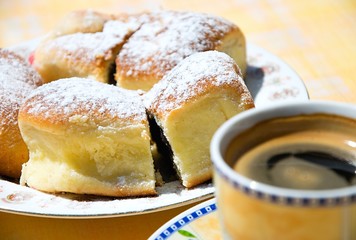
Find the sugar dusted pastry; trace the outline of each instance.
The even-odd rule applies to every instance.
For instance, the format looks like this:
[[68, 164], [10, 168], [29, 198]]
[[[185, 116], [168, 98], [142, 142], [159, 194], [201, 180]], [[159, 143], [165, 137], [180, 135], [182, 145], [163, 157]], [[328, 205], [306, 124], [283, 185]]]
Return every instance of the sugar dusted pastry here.
[[[111, 96], [115, 95], [120, 103], [127, 101], [135, 105], [139, 96], [121, 88], [147, 91], [147, 108], [153, 124], [155, 120], [164, 133], [167, 143], [172, 148], [175, 165], [185, 187], [193, 187], [211, 178], [211, 169], [208, 149], [210, 138], [219, 125], [232, 116], [243, 110], [253, 107], [253, 100], [241, 78], [246, 73], [246, 45], [244, 36], [236, 25], [222, 18], [203, 13], [164, 11], [129, 14], [108, 15], [88, 10], [72, 12], [42, 41], [33, 54], [33, 65], [48, 85], [42, 87], [33, 94], [21, 109], [19, 119], [22, 133], [31, 153], [31, 159], [23, 168], [22, 183], [41, 190], [51, 192], [63, 191], [114, 196], [135, 196], [155, 194], [152, 158], [148, 156], [150, 137], [147, 119], [143, 120], [142, 124], [122, 117], [121, 112], [117, 112], [113, 115], [102, 115], [101, 111], [106, 112], [106, 105], [97, 104], [98, 94], [104, 91]], [[92, 115], [82, 112], [82, 105], [87, 107], [82, 100], [89, 103], [90, 109], [99, 114]], [[47, 106], [45, 100], [52, 96], [50, 102], [54, 99], [66, 99], [63, 101], [55, 101], [54, 108]], [[116, 150], [123, 153], [127, 144], [133, 144], [126, 157], [119, 155]], [[58, 169], [53, 177], [43, 169]], [[119, 158], [124, 167], [116, 165], [114, 158]], [[61, 106], [71, 102], [75, 103], [74, 107]], [[101, 83], [116, 83], [117, 87]], [[56, 79], [60, 83], [51, 83]], [[132, 160], [139, 155], [139, 160]]]
[[150, 136], [148, 122], [144, 106], [140, 98], [135, 92], [119, 88], [115, 86], [98, 82], [94, 80], [78, 78], [57, 80], [36, 89], [28, 98], [21, 108], [19, 114], [19, 124], [21, 132], [30, 152], [30, 159], [23, 167], [20, 181], [22, 185], [26, 185], [45, 192], [68, 192], [82, 194], [91, 194], [122, 197], [127, 196], [141, 196], [155, 194], [155, 179], [153, 163], [150, 147]]
[[33, 64], [46, 83], [61, 78], [76, 77], [89, 77], [107, 83], [115, 78], [118, 86], [129, 89], [140, 89], [146, 92], [167, 73], [183, 59], [197, 52], [212, 50], [224, 52], [231, 56], [239, 66], [243, 74], [246, 72], [246, 45], [244, 35], [236, 25], [222, 18], [208, 14], [191, 12], [162, 11], [133, 14], [123, 14], [111, 15], [88, 10], [84, 11], [75, 11], [68, 14], [39, 46], [35, 51]]
[[35, 68], [41, 75], [45, 82], [49, 82], [63, 78], [74, 77], [88, 77], [104, 83], [109, 82], [111, 70], [111, 66], [115, 59], [116, 55], [120, 49], [123, 43], [123, 39], [118, 37], [104, 34], [100, 32], [101, 33], [76, 33], [74, 34], [61, 36], [57, 38], [46, 41], [45, 44], [39, 46], [35, 51], [33, 64]]
[[244, 82], [242, 79], [240, 71], [233, 59], [224, 53], [213, 51], [204, 52], [194, 54], [182, 61], [158, 82], [145, 96], [147, 108], [151, 118], [153, 118], [161, 129], [166, 142], [171, 148], [173, 155], [174, 164], [184, 186], [191, 188], [212, 178], [212, 167], [209, 152], [210, 141], [214, 133], [220, 125], [233, 116], [243, 111], [254, 107], [253, 99]]
[[[78, 12], [74, 12], [72, 18], [77, 18], [80, 20], [74, 22], [73, 28], [65, 27], [67, 25], [63, 23], [65, 30], [57, 30], [58, 32], [47, 38], [36, 48], [33, 57], [33, 65], [43, 78], [45, 82], [49, 82], [63, 78], [78, 77], [92, 78], [100, 82], [108, 83], [114, 79], [115, 64], [115, 59], [122, 46], [130, 35], [140, 27], [140, 23], [133, 20], [123, 15], [113, 20], [98, 13]], [[88, 21], [88, 26], [85, 25], [85, 21]]]
[[115, 77], [118, 86], [130, 89], [140, 89], [147, 91], [169, 71], [183, 59], [195, 53], [210, 50], [216, 50], [228, 53], [237, 63], [244, 74], [246, 70], [246, 52], [245, 39], [242, 33], [238, 27], [232, 23], [222, 18], [202, 13], [164, 11], [151, 13], [150, 17], [128, 40], [120, 52], [116, 60], [116, 72]]
[[105, 33], [115, 34], [118, 35], [123, 35], [121, 34], [126, 31], [130, 34], [127, 38], [127, 39], [131, 37], [131, 35], [139, 29], [142, 25], [143, 24], [149, 21], [153, 17], [148, 13], [126, 14], [122, 13], [118, 15], [116, 15], [114, 19], [106, 22], [104, 26], [102, 31]]
[[28, 160], [28, 151], [19, 131], [17, 119], [18, 115], [18, 111], [20, 106], [24, 100], [30, 93], [33, 89], [42, 84], [42, 81], [40, 77], [25, 60], [8, 50], [0, 49], [0, 175], [15, 178], [20, 178], [22, 164]]
[[55, 37], [77, 33], [79, 32], [84, 33], [93, 33], [102, 31], [106, 22], [115, 19], [113, 15], [103, 13], [91, 10], [82, 10], [72, 11], [67, 14], [63, 18], [57, 25], [50, 34], [50, 37]]

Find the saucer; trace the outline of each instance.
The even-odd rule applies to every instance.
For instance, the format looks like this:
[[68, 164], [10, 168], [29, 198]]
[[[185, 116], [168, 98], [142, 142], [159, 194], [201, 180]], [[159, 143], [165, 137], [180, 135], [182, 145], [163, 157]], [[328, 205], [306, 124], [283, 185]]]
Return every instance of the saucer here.
[[217, 207], [215, 198], [213, 198], [197, 205], [189, 209], [178, 215], [166, 223], [162, 226], [151, 236], [150, 236], [149, 240], [162, 240], [166, 239], [173, 240], [194, 240], [192, 239], [217, 240], [222, 239], [218, 219]]

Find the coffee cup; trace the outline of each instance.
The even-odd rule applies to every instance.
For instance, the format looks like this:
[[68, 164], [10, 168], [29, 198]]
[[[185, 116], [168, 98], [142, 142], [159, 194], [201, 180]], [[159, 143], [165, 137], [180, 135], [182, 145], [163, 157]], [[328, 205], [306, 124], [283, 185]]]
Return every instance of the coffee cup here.
[[241, 239], [248, 240], [265, 239], [282, 240], [307, 239], [356, 239], [356, 106], [351, 104], [322, 101], [303, 101], [294, 103], [283, 103], [263, 108], [252, 109], [239, 114], [229, 120], [220, 127], [214, 135], [211, 144], [211, 156], [214, 167], [214, 181], [219, 218], [224, 239]]

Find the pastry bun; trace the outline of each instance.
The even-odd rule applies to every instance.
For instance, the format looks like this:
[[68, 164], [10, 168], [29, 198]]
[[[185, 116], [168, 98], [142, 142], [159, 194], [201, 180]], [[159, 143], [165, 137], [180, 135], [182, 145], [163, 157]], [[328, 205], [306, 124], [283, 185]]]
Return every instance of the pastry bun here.
[[203, 13], [164, 11], [151, 13], [147, 21], [136, 31], [132, 35], [123, 46], [116, 59], [116, 72], [115, 77], [118, 86], [130, 89], [139, 89], [147, 91], [165, 75], [169, 71], [183, 59], [197, 52], [201, 52], [211, 50], [216, 50], [225, 52], [233, 57], [240, 67], [243, 73], [246, 71], [246, 47], [244, 35], [236, 25], [222, 18]]
[[48, 82], [63, 78], [74, 77], [87, 77], [107, 83], [115, 80], [118, 86], [128, 89], [147, 91], [183, 59], [195, 53], [211, 50], [224, 52], [231, 56], [239, 66], [244, 75], [246, 71], [246, 45], [244, 35], [236, 25], [225, 19], [204, 13], [169, 11], [148, 12], [133, 14], [107, 15], [92, 11], [76, 11], [69, 14], [36, 49], [33, 56], [33, 64], [44, 80]]
[[[185, 187], [191, 188], [211, 179], [212, 169], [209, 152], [209, 145], [212, 135], [223, 122], [240, 112], [255, 107], [252, 98], [243, 80], [246, 70], [246, 43], [243, 33], [236, 25], [222, 18], [203, 13], [162, 11], [132, 14], [109, 15], [87, 10], [71, 12], [39, 45], [33, 55], [33, 65], [46, 84], [37, 88], [41, 83], [32, 85], [31, 92], [21, 92], [22, 96], [30, 95], [25, 100], [10, 108], [18, 115], [18, 125], [29, 151], [30, 159], [23, 165], [20, 183], [39, 190], [52, 193], [63, 192], [121, 197], [154, 195], [156, 182], [153, 155], [163, 159], [166, 152], [171, 153], [176, 172]], [[162, 146], [169, 147], [168, 151], [162, 152]], [[154, 134], [156, 126], [161, 134]]]
[[50, 33], [50, 37], [54, 38], [60, 36], [72, 34], [80, 32], [83, 33], [93, 33], [102, 31], [105, 23], [110, 20], [114, 19], [113, 15], [103, 13], [91, 10], [79, 10], [75, 11], [72, 11], [67, 14], [63, 18], [55, 27]]
[[[147, 109], [150, 116], [157, 124], [163, 134], [165, 144], [169, 145], [172, 151], [174, 165], [181, 180], [183, 185], [188, 188], [193, 187], [212, 178], [212, 167], [209, 150], [210, 141], [214, 133], [222, 123], [240, 112], [254, 107], [253, 99], [244, 82], [241, 76], [241, 72], [233, 59], [224, 53], [213, 51], [206, 52], [196, 53], [183, 60], [157, 83], [145, 96]], [[158, 143], [161, 140], [155, 139]]]
[[80, 78], [68, 78], [46, 84], [34, 90], [21, 107], [18, 119], [21, 132], [30, 152], [30, 159], [23, 167], [20, 181], [22, 185], [26, 185], [45, 192], [68, 192], [82, 194], [90, 194], [121, 197], [150, 195], [155, 194], [155, 177], [152, 157], [150, 147], [150, 135], [147, 117], [143, 103], [137, 93], [93, 80]]
[[110, 80], [111, 67], [115, 59], [117, 54], [121, 48], [125, 38], [118, 36], [108, 35], [101, 32], [97, 33], [77, 33], [68, 35], [64, 35], [53, 39], [46, 40], [45, 44], [41, 44], [35, 51], [33, 65], [40, 74], [46, 83], [63, 78], [76, 77], [91, 78], [101, 82], [108, 83]]
[[33, 89], [42, 84], [42, 81], [40, 77], [25, 60], [9, 50], [0, 49], [0, 130], [0, 175], [7, 176], [13, 178], [19, 178], [21, 173], [21, 165], [28, 160], [28, 151], [19, 131], [17, 118], [20, 106], [24, 100]]
[[114, 64], [116, 57], [125, 41], [141, 25], [125, 15], [120, 15], [115, 17], [90, 11], [74, 11], [68, 15], [66, 19], [41, 42], [34, 52], [33, 57], [33, 65], [42, 77], [46, 83], [63, 78], [76, 77], [91, 78], [101, 82], [108, 83], [114, 79], [114, 72], [115, 68]]

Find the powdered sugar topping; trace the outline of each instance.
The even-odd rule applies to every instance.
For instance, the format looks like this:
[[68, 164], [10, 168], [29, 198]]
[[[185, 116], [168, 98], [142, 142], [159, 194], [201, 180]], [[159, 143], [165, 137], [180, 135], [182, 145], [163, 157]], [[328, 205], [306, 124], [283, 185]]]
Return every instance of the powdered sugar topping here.
[[14, 126], [17, 125], [17, 117], [19, 108], [25, 98], [30, 92], [34, 88], [42, 83], [42, 81], [38, 74], [32, 69], [30, 65], [26, 63], [23, 59], [12, 52], [4, 49], [0, 49], [0, 118], [0, 135], [2, 131], [10, 126]]
[[64, 122], [73, 120], [74, 117], [76, 120], [85, 122], [89, 119], [93, 119], [93, 121], [102, 126], [107, 126], [111, 125], [113, 119], [129, 119], [135, 121], [144, 121], [146, 117], [145, 109], [138, 94], [133, 91], [127, 90], [111, 85], [98, 82], [94, 80], [81, 78], [69, 78], [55, 81], [38, 88], [33, 92], [25, 103], [23, 107], [27, 114], [44, 118], [49, 121], [60, 121]]
[[0, 98], [0, 136], [2, 132], [2, 129], [11, 126], [17, 125], [17, 117], [20, 106], [23, 102], [32, 89], [29, 85], [23, 82], [17, 81], [10, 81], [4, 80], [1, 76], [2, 74], [0, 73], [0, 93], [1, 91]]
[[38, 74], [25, 60], [11, 52], [7, 50], [0, 49], [0, 79], [5, 79], [13, 84], [17, 83], [14, 81], [19, 81], [24, 82], [31, 86], [32, 88], [38, 86], [42, 85], [42, 80]]
[[[241, 86], [245, 85], [242, 79], [238, 68], [233, 59], [224, 53], [213, 51], [208, 51], [206, 52], [196, 53], [182, 61], [159, 82], [145, 95], [146, 103], [149, 109], [158, 109], [158, 111], [170, 111], [189, 99], [201, 94], [205, 92], [208, 86], [214, 86], [221, 87], [225, 85], [230, 86], [234, 85]], [[245, 89], [247, 91], [246, 86]]]
[[113, 20], [106, 22], [103, 29], [103, 33], [114, 35], [119, 37], [123, 39], [127, 37], [130, 34], [134, 32], [140, 27], [141, 23], [137, 21], [133, 18], [129, 18], [126, 22], [123, 21]]
[[112, 49], [123, 44], [124, 36], [120, 35], [105, 34], [101, 32], [97, 33], [76, 33], [68, 35], [61, 36], [57, 38], [51, 40], [42, 45], [41, 51], [45, 52], [49, 52], [53, 49], [61, 49], [62, 53], [66, 54], [67, 58], [79, 59], [84, 62], [90, 63], [98, 59], [102, 59], [107, 60], [114, 57]]
[[206, 14], [202, 14], [186, 12], [176, 12], [168, 11], [166, 12], [154, 12], [151, 14], [153, 19], [150, 22], [143, 24], [139, 30], [133, 34], [120, 52], [117, 59], [117, 70], [119, 74], [130, 76], [135, 76], [140, 74], [155, 75], [160, 79], [165, 72], [171, 69], [178, 64], [181, 60], [194, 53], [213, 49], [220, 44], [220, 39], [236, 26], [224, 19]]

